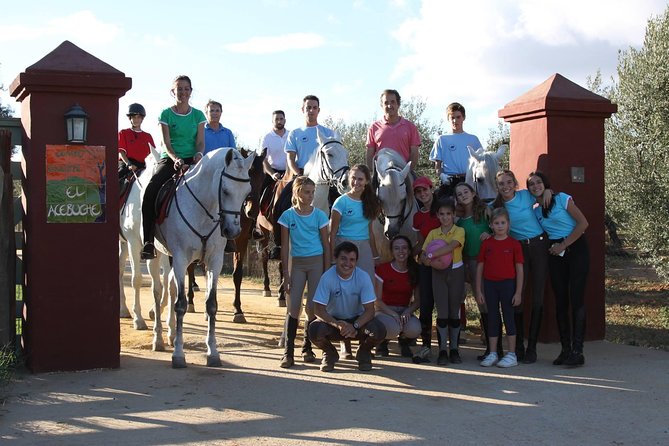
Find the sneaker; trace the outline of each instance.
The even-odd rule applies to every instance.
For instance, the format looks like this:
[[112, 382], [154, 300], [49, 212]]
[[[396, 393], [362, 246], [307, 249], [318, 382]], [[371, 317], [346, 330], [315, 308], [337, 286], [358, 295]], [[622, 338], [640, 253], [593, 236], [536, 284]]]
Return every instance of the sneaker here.
[[359, 348], [356, 353], [356, 359], [358, 362], [358, 369], [361, 371], [368, 371], [372, 370], [372, 361], [371, 352], [367, 350], [363, 350]]
[[412, 360], [415, 364], [430, 362], [431, 352], [431, 348], [427, 346], [422, 346], [420, 350], [413, 355]]
[[491, 352], [481, 361], [480, 365], [484, 367], [489, 367], [493, 366], [498, 363], [498, 356], [496, 352]]
[[323, 355], [320, 370], [324, 372], [330, 372], [334, 370], [335, 364], [339, 358], [339, 356], [336, 352], [330, 353], [324, 352]]
[[496, 365], [501, 368], [506, 368], [513, 367], [518, 365], [516, 354], [512, 352], [508, 352]]
[[444, 350], [440, 350], [437, 362], [438, 365], [447, 365], [449, 361], [449, 358], [448, 351]]
[[385, 357], [389, 357], [388, 341], [384, 341], [377, 345], [376, 348], [375, 352], [376, 356]]
[[149, 242], [146, 242], [143, 247], [143, 248], [141, 252], [141, 259], [143, 260], [154, 259], [156, 258], [156, 251], [153, 243]]
[[462, 360], [457, 349], [452, 349], [454, 350], [450, 350], [449, 359], [451, 363], [456, 364], [461, 364]]

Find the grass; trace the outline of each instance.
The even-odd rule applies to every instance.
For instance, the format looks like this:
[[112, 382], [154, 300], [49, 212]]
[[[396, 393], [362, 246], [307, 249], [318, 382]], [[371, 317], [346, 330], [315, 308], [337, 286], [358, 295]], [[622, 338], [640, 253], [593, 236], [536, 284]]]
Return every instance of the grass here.
[[624, 257], [614, 256], [607, 256], [606, 261], [606, 339], [612, 342], [660, 349], [669, 351], [669, 284], [659, 280], [651, 269], [640, 265], [637, 259], [634, 255]]
[[14, 348], [10, 345], [6, 345], [0, 348], [0, 388], [7, 384], [11, 378], [14, 370], [17, 365], [17, 357], [15, 353]]

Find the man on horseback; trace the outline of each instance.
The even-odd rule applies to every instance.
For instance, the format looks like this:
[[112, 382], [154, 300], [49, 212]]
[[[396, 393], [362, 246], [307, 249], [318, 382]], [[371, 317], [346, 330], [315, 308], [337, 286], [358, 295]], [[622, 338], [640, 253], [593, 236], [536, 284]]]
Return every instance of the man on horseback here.
[[447, 119], [451, 125], [451, 133], [442, 135], [438, 138], [430, 152], [429, 159], [434, 162], [437, 176], [441, 179], [441, 186], [438, 193], [439, 196], [453, 196], [456, 185], [464, 181], [468, 168], [470, 155], [467, 147], [471, 146], [475, 151], [482, 146], [477, 136], [464, 132], [463, 125], [466, 116], [464, 106], [456, 102], [448, 105], [447, 110]]
[[[313, 95], [308, 95], [303, 98], [303, 104], [301, 110], [305, 119], [305, 125], [289, 131], [284, 150], [287, 155], [287, 167], [292, 176], [308, 175], [308, 172], [304, 172], [304, 167], [319, 147], [318, 136], [319, 131], [323, 136], [332, 138], [336, 137], [334, 131], [317, 123], [320, 110], [319, 98]], [[287, 184], [277, 201], [274, 211], [274, 221], [278, 220], [282, 212], [290, 207], [289, 197], [292, 196], [292, 182]], [[274, 230], [274, 237], [276, 246], [270, 254], [270, 259], [276, 260], [280, 259], [280, 253], [281, 243], [280, 230]]]
[[127, 116], [131, 124], [131, 128], [121, 130], [118, 135], [119, 170], [119, 179], [123, 184], [131, 171], [135, 173], [145, 168], [145, 159], [150, 152], [149, 146], [156, 147], [151, 134], [143, 131], [141, 125], [146, 115], [144, 107], [138, 103], [129, 104]]
[[[268, 216], [274, 204], [272, 201], [274, 193], [274, 187], [277, 181], [281, 179], [285, 175], [287, 159], [286, 153], [284, 149], [288, 136], [288, 132], [285, 127], [285, 113], [281, 110], [275, 110], [272, 115], [273, 129], [262, 138], [260, 149], [267, 151], [263, 163], [263, 169], [266, 175], [263, 181], [260, 198], [260, 207], [261, 211]], [[258, 238], [262, 237], [262, 233], [258, 227], [255, 228], [254, 238]]]
[[397, 90], [387, 89], [382, 92], [380, 99], [383, 112], [383, 118], [373, 123], [368, 130], [366, 148], [366, 163], [371, 169], [374, 165], [374, 156], [383, 148], [389, 148], [399, 153], [406, 162], [411, 161], [415, 170], [418, 166], [419, 154], [419, 148], [421, 144], [421, 139], [415, 124], [399, 115], [399, 109], [401, 101], [400, 95]]

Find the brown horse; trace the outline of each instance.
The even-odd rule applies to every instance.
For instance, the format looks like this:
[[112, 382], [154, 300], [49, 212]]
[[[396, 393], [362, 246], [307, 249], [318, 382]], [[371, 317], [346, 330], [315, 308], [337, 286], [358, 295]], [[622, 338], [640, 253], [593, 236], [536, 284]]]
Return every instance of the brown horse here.
[[[255, 221], [259, 218], [260, 198], [265, 174], [263, 170], [263, 162], [267, 151], [263, 151], [263, 153], [255, 158], [249, 173], [251, 181], [251, 191], [243, 207], [240, 223], [241, 227], [241, 234], [235, 239], [236, 249], [233, 259], [233, 281], [235, 289], [235, 294], [233, 304], [235, 311], [233, 322], [242, 323], [246, 322], [242, 308], [240, 294], [243, 275], [243, 263], [247, 253], [248, 243], [252, 236]], [[261, 248], [263, 275], [264, 295], [267, 297], [271, 296], [270, 282], [268, 270], [268, 250], [270, 235], [270, 229], [262, 228], [264, 238], [259, 241]], [[279, 263], [280, 284], [279, 291], [279, 306], [285, 306], [285, 296], [283, 284], [283, 271]]]

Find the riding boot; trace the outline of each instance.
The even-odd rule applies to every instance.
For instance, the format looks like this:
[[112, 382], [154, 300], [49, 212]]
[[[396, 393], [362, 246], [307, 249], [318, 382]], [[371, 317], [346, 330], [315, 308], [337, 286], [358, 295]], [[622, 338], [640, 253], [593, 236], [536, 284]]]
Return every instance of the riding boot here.
[[315, 362], [316, 357], [313, 351], [311, 341], [309, 338], [309, 325], [312, 321], [305, 320], [304, 327], [304, 341], [302, 347], [302, 353], [303, 361], [307, 363], [311, 363]]
[[565, 365], [584, 365], [583, 347], [586, 324], [585, 307], [581, 306], [580, 308], [574, 309], [572, 317], [573, 317], [574, 328], [573, 335], [572, 353], [569, 358], [565, 361]]
[[411, 340], [405, 337], [401, 336], [398, 339], [398, 343], [400, 347], [401, 355], [403, 357], [409, 357], [409, 358], [413, 356], [413, 353], [410, 347], [410, 344]]
[[569, 355], [572, 349], [570, 333], [570, 323], [568, 313], [560, 308], [556, 308], [556, 319], [561, 345], [561, 351], [558, 357], [553, 362], [554, 365], [562, 365]]
[[436, 331], [439, 350], [448, 350], [448, 319], [437, 319], [437, 329]]
[[232, 253], [236, 252], [237, 248], [236, 249], [236, 244], [234, 239], [227, 239], [227, 241], [226, 245], [224, 249], [224, 252], [228, 253]]
[[531, 315], [528, 343], [523, 363], [534, 363], [537, 359], [537, 352], [536, 348], [542, 320], [543, 307], [533, 307]]
[[524, 334], [524, 315], [521, 308], [521, 311], [516, 311], [514, 314], [514, 320], [516, 328], [516, 356], [518, 361], [523, 361], [525, 357]]
[[285, 342], [284, 354], [281, 360], [280, 367], [285, 368], [290, 368], [294, 363], [294, 348], [297, 329], [299, 323], [298, 319], [294, 318], [289, 315], [286, 315], [285, 326], [286, 341]]

